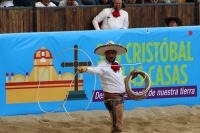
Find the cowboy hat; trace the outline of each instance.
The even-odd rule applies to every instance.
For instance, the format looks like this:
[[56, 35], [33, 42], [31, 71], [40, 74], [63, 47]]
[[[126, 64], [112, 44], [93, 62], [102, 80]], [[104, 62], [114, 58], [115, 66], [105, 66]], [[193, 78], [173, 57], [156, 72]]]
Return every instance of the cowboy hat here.
[[176, 21], [178, 25], [178, 26], [182, 26], [182, 22], [181, 19], [180, 19], [177, 17], [167, 17], [169, 18], [165, 18], [165, 23], [168, 27], [169, 26], [169, 22], [172, 20]]
[[94, 53], [100, 55], [101, 56], [105, 56], [105, 52], [109, 50], [115, 50], [117, 54], [118, 55], [119, 55], [123, 54], [127, 52], [127, 49], [124, 47], [120, 45], [113, 43], [115, 42], [109, 41], [108, 41], [106, 45], [101, 46], [97, 47], [94, 51]]

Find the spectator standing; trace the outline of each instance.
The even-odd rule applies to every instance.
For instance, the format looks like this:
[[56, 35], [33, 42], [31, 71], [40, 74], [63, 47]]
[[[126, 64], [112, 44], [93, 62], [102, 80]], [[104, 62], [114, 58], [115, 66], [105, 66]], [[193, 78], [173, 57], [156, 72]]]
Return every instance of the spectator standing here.
[[[99, 30], [104, 29], [102, 30], [111, 29], [127, 29], [129, 25], [128, 14], [127, 12], [121, 9], [121, 8], [125, 8], [124, 1], [120, 0], [115, 0], [113, 1], [115, 2], [111, 3], [110, 8], [106, 8], [101, 11], [93, 20], [92, 22], [94, 27], [97, 30]], [[98, 24], [102, 23], [102, 25], [101, 26]]]
[[37, 2], [36, 5], [36, 7], [55, 7], [56, 5], [52, 2], [49, 1], [51, 0], [41, 0], [41, 2]]

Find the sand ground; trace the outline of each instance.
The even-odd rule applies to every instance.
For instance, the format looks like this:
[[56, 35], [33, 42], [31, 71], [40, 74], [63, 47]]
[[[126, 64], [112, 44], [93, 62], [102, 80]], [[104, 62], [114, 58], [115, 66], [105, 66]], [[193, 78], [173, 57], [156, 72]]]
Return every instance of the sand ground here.
[[[50, 113], [44, 114], [37, 116], [34, 115], [18, 116], [0, 117], [0, 133], [108, 133], [111, 125], [109, 114], [106, 110], [95, 110], [93, 111], [79, 111], [70, 113], [70, 117], [67, 113]], [[182, 105], [175, 105], [177, 106], [160, 107], [140, 108], [136, 108], [132, 110], [126, 111], [124, 113], [124, 128], [123, 133], [200, 133], [200, 105], [190, 107]]]

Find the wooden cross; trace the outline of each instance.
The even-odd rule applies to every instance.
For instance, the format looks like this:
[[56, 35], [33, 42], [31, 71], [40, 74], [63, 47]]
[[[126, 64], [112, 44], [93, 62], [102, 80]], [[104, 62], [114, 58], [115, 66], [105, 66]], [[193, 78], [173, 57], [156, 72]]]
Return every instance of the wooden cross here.
[[[61, 65], [63, 67], [74, 67], [74, 74], [78, 71], [78, 67], [81, 66], [91, 66], [91, 62], [90, 61], [86, 62], [78, 62], [78, 49], [77, 51], [78, 47], [76, 44], [74, 47], [74, 62], [62, 62]], [[75, 75], [74, 90], [77, 91], [78, 91], [78, 74]]]

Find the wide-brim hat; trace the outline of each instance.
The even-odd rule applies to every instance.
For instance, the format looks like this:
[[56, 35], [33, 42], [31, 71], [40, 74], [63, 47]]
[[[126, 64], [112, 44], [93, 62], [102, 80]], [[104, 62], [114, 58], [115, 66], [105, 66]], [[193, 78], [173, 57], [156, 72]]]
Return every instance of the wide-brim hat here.
[[108, 44], [101, 46], [97, 47], [94, 51], [94, 53], [100, 55], [101, 56], [105, 56], [105, 52], [109, 50], [115, 50], [117, 54], [115, 55], [120, 55], [126, 53], [127, 51], [128, 50], [124, 47], [118, 44], [113, 43], [115, 42], [110, 41], [108, 42], [106, 43]]
[[178, 24], [178, 26], [182, 26], [182, 22], [180, 18], [176, 17], [167, 17], [169, 18], [165, 18], [165, 23], [168, 27], [169, 26], [169, 22], [172, 20], [176, 21]]

